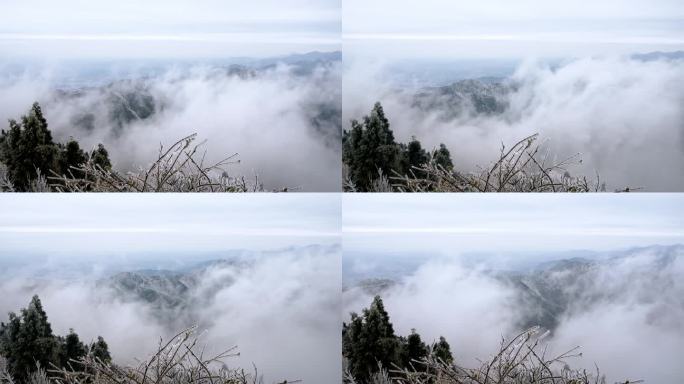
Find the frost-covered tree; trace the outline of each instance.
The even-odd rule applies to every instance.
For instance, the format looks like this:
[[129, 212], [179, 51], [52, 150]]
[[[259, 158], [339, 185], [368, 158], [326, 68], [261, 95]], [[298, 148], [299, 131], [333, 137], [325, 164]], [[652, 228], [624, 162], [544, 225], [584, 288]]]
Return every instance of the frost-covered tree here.
[[428, 348], [422, 340], [420, 336], [413, 328], [410, 335], [405, 338], [402, 337], [403, 341], [400, 355], [402, 366], [407, 367], [413, 365], [417, 361], [423, 361], [428, 356], [429, 352]]
[[432, 158], [435, 164], [443, 168], [448, 171], [453, 169], [453, 165], [449, 149], [444, 145], [446, 144], [441, 143], [438, 150], [434, 151]]
[[54, 142], [45, 117], [39, 104], [35, 102], [28, 113], [20, 118], [20, 122], [9, 120], [9, 129], [0, 131], [0, 161], [6, 169], [7, 177], [13, 188], [18, 191], [26, 191], [31, 190], [32, 182], [40, 176], [64, 175], [74, 173], [78, 176], [82, 176], [76, 168], [80, 167], [92, 157], [93, 162], [99, 165], [104, 169], [110, 169], [111, 165], [106, 149], [101, 144], [90, 154], [85, 153], [76, 140], [71, 139], [65, 144]]
[[60, 338], [61, 343], [60, 354], [59, 354], [61, 366], [66, 366], [73, 365], [73, 361], [76, 360], [77, 361], [82, 358], [87, 354], [87, 349], [73, 329], [71, 329], [68, 335], [62, 339]]
[[6, 165], [9, 178], [18, 190], [27, 190], [32, 179], [36, 178], [38, 171], [44, 175], [57, 168], [58, 148], [54, 142], [46, 120], [38, 103], [34, 103], [28, 114], [22, 116], [20, 122], [13, 119], [9, 121], [9, 129], [0, 131], [0, 161]]
[[97, 341], [91, 344], [90, 348], [90, 352], [91, 356], [95, 358], [104, 363], [107, 363], [111, 362], [111, 357], [110, 353], [108, 349], [108, 345], [102, 337], [98, 335]]
[[0, 324], [0, 355], [6, 359], [8, 371], [17, 383], [26, 382], [31, 375], [36, 372], [38, 365], [44, 369], [56, 367], [58, 368], [71, 366], [72, 371], [83, 369], [80, 364], [73, 362], [80, 360], [89, 353], [104, 363], [109, 363], [111, 360], [106, 341], [101, 337], [88, 348], [82, 342], [73, 329], [64, 337], [54, 335], [46, 313], [37, 294], [32, 299], [27, 308], [21, 309], [20, 316], [9, 312], [9, 322]]
[[441, 361], [447, 364], [451, 364], [453, 361], [453, 357], [451, 353], [450, 346], [449, 344], [443, 336], [440, 336], [439, 341], [433, 344], [431, 348], [431, 354], [436, 360]]
[[376, 179], [382, 175], [389, 177], [414, 174], [420, 177], [425, 175], [418, 169], [433, 161], [449, 170], [453, 167], [448, 149], [443, 143], [433, 154], [426, 151], [419, 140], [415, 136], [406, 144], [396, 142], [388, 120], [379, 101], [374, 106], [369, 115], [363, 117], [362, 122], [351, 120], [351, 129], [343, 132], [343, 150], [342, 159], [346, 169], [348, 181], [352, 184], [355, 190], [361, 192], [373, 191]]
[[60, 346], [57, 338], [53, 335], [51, 326], [38, 295], [33, 297], [27, 308], [20, 310], [22, 315], [18, 316], [14, 313], [9, 313], [9, 323], [0, 323], [0, 352], [7, 360], [8, 371], [19, 381], [23, 382], [31, 372], [35, 371], [37, 362], [43, 367], [48, 367], [52, 364], [59, 363], [59, 354]]
[[349, 370], [355, 378], [364, 382], [374, 373], [378, 371], [378, 363], [388, 368], [399, 362], [399, 341], [394, 332], [392, 324], [380, 296], [376, 296], [368, 309], [363, 310], [362, 317], [352, 312], [350, 324], [343, 324], [343, 354], [347, 361]]
[[351, 130], [343, 132], [343, 161], [348, 167], [350, 178], [360, 191], [365, 191], [369, 190], [374, 179], [378, 177], [379, 170], [387, 175], [399, 168], [400, 149], [396, 142], [388, 120], [380, 103], [377, 102], [369, 115], [363, 117], [363, 122], [359, 123], [356, 119], [351, 121]]

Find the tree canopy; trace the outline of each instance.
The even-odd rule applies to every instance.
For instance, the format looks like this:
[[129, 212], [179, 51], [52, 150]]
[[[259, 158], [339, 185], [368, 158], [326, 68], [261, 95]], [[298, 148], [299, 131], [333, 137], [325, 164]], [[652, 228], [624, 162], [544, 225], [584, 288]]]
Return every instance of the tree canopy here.
[[408, 367], [419, 361], [423, 361], [429, 356], [440, 359], [449, 364], [452, 360], [450, 348], [444, 337], [440, 337], [438, 342], [429, 347], [424, 342], [414, 328], [407, 337], [396, 335], [388, 313], [380, 296], [375, 296], [370, 306], [362, 311], [362, 315], [351, 313], [350, 323], [344, 323], [342, 332], [343, 356], [346, 360], [348, 370], [355, 379], [362, 383], [367, 383], [373, 373], [379, 372], [379, 364], [386, 369], [391, 369], [395, 367]]
[[74, 369], [78, 369], [77, 361], [89, 353], [105, 362], [111, 361], [107, 345], [102, 337], [88, 346], [84, 345], [73, 329], [64, 337], [54, 335], [46, 313], [38, 296], [34, 295], [26, 309], [21, 309], [20, 314], [10, 313], [8, 323], [0, 322], [0, 353], [7, 361], [7, 369], [16, 381], [20, 383], [26, 382], [29, 375], [37, 369], [37, 364], [44, 368], [49, 367], [66, 367], [70, 366]]
[[84, 152], [76, 140], [71, 139], [64, 144], [55, 142], [39, 103], [34, 103], [28, 113], [20, 118], [19, 122], [13, 119], [9, 120], [9, 129], [0, 131], [0, 162], [5, 165], [8, 178], [14, 188], [18, 191], [30, 191], [31, 182], [41, 176], [63, 175], [76, 172], [75, 168], [91, 160], [104, 169], [111, 169], [111, 164], [107, 151], [101, 143], [92, 153]]
[[415, 136], [406, 144], [396, 142], [388, 120], [380, 103], [378, 101], [374, 106], [369, 115], [363, 117], [362, 122], [352, 119], [350, 130], [343, 131], [343, 162], [347, 168], [347, 176], [357, 191], [363, 192], [372, 191], [373, 181], [379, 177], [381, 172], [384, 176], [403, 175], [417, 172], [416, 176], [421, 176], [418, 168], [432, 161], [448, 170], [453, 168], [449, 150], [442, 143], [438, 149], [431, 153], [425, 150], [419, 140]]

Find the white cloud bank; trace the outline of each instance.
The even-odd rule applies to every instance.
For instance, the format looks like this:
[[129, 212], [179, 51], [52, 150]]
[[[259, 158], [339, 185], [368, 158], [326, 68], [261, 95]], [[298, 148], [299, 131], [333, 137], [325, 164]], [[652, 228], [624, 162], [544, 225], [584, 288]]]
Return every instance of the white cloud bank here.
[[[240, 164], [227, 165], [226, 169], [231, 176], [244, 175], [248, 180], [257, 175], [267, 188], [299, 187], [304, 191], [335, 191], [340, 189], [339, 119], [331, 118], [329, 112], [341, 110], [341, 71], [339, 61], [314, 67], [311, 74], [297, 75], [293, 67], [282, 65], [260, 71], [254, 76], [227, 75], [226, 70], [207, 65], [198, 65], [185, 70], [171, 68], [158, 75], [141, 78], [133, 83], [115, 83], [112, 89], [94, 88], [81, 88], [77, 97], [58, 96], [54, 91], [56, 81], [49, 69], [17, 76], [7, 74], [0, 82], [0, 121], [16, 118], [28, 110], [34, 101], [40, 101], [54, 137], [60, 141], [73, 136], [88, 149], [102, 142], [109, 151], [115, 168], [126, 171], [139, 166], [145, 166], [155, 159], [161, 142], [166, 146], [192, 133], [198, 133], [198, 140], [206, 140], [206, 162], [216, 162], [238, 152]], [[154, 99], [154, 116], [140, 120], [133, 119], [122, 127], [112, 116], [112, 100], [128, 92], [140, 92]], [[77, 128], [74, 121], [92, 113], [92, 129]], [[114, 65], [109, 71], [117, 72]]]
[[[654, 266], [654, 254], [646, 252], [598, 268], [590, 279], [585, 278], [559, 288], [574, 298], [548, 341], [550, 354], [559, 354], [577, 346], [581, 346], [582, 358], [567, 360], [571, 367], [594, 371], [594, 362], [607, 377], [608, 382], [642, 379], [649, 383], [662, 384], [675, 382], [684, 375], [684, 370], [678, 360], [684, 353], [684, 329], [680, 320], [684, 314], [681, 298], [684, 293], [684, 258], [679, 250], [678, 256], [664, 268]], [[520, 331], [520, 322], [532, 309], [517, 299], [515, 290], [482, 269], [465, 267], [455, 261], [428, 262], [409, 275], [401, 279], [400, 283], [382, 294], [385, 305], [398, 334], [407, 335], [413, 327], [427, 343], [437, 340], [440, 335], [445, 336], [457, 361], [468, 367], [478, 366], [477, 359], [486, 359], [496, 352], [502, 336], [510, 337]], [[343, 293], [344, 319], [348, 320], [350, 311], [359, 311], [370, 304], [372, 297], [356, 287]], [[559, 274], [550, 279], [559, 283], [573, 281]]]
[[[65, 334], [72, 327], [85, 342], [102, 335], [108, 343], [115, 362], [134, 363], [134, 359], [148, 358], [155, 350], [160, 336], [166, 338], [183, 328], [198, 322], [207, 355], [237, 345], [240, 356], [225, 361], [231, 367], [241, 367], [249, 371], [254, 363], [267, 382], [301, 379], [309, 383], [335, 382], [342, 376], [339, 354], [341, 349], [340, 300], [339, 290], [341, 282], [339, 246], [291, 250], [258, 258], [248, 267], [213, 266], [199, 276], [199, 285], [190, 293], [191, 310], [166, 313], [155, 311], [146, 303], [113, 296], [107, 285], [96, 284], [97, 275], [82, 276], [78, 279], [68, 281], [47, 275], [39, 279], [22, 276], [5, 277], [0, 284], [0, 312], [4, 318], [7, 313], [26, 306], [34, 293], [39, 295], [56, 334]], [[159, 318], [171, 315], [172, 319]]]
[[383, 65], [370, 66], [367, 59], [345, 62], [343, 101], [344, 128], [348, 130], [348, 121], [368, 113], [375, 101], [381, 101], [398, 140], [407, 141], [414, 135], [430, 149], [444, 142], [450, 149], [457, 169], [474, 170], [476, 166], [485, 166], [495, 159], [502, 143], [511, 144], [531, 134], [539, 133], [550, 153], [559, 160], [581, 153], [582, 164], [571, 168], [571, 172], [593, 178], [597, 171], [610, 188], [641, 187], [648, 191], [680, 191], [684, 189], [684, 176], [679, 170], [684, 158], [684, 60], [643, 62], [622, 57], [597, 57], [573, 60], [556, 69], [536, 61], [527, 61], [518, 67], [511, 79], [519, 88], [507, 97], [509, 107], [501, 114], [490, 116], [476, 115], [466, 112], [448, 120], [440, 117], [441, 111], [422, 111], [410, 106], [410, 89], [399, 93], [389, 81], [379, 80], [386, 75]]

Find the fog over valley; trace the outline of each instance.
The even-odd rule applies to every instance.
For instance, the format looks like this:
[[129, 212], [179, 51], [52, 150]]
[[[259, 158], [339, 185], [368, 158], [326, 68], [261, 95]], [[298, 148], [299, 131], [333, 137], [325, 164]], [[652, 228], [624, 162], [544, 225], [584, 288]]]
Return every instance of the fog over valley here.
[[[102, 1], [92, 5], [79, 0], [66, 0], [58, 5], [45, 0], [8, 1], [3, 4], [0, 35], [0, 118], [3, 130], [8, 130], [7, 120], [26, 116], [37, 101], [56, 145], [76, 141], [85, 152], [103, 144], [111, 160], [111, 170], [119, 175], [134, 175], [149, 169], [160, 156], [160, 145], [167, 149], [189, 135], [196, 134], [194, 145], [201, 144], [189, 161], [191, 170], [178, 173], [202, 178], [202, 183], [166, 185], [168, 191], [196, 191], [208, 185], [230, 185], [242, 190], [339, 191], [341, 119], [341, 8], [338, 0], [267, 0], [252, 4], [236, 0], [160, 1]], [[28, 172], [7, 167], [15, 189], [28, 189], [14, 174]], [[68, 172], [44, 166], [38, 167], [44, 177]], [[229, 159], [215, 170], [210, 165]]]
[[160, 143], [167, 147], [186, 136], [196, 133], [199, 141], [204, 141], [205, 162], [213, 163], [236, 154], [225, 168], [227, 174], [234, 177], [240, 176], [263, 183], [266, 189], [290, 188], [306, 191], [339, 191], [341, 95], [341, 52], [310, 52], [269, 58], [249, 58], [198, 60], [85, 60], [53, 64], [38, 62], [6, 63], [0, 77], [0, 120], [17, 119], [28, 111], [34, 101], [40, 102], [55, 140], [77, 139], [86, 150], [102, 142], [110, 153], [114, 168], [124, 172], [147, 166], [158, 157]]
[[531, 327], [540, 327], [541, 347], [549, 358], [576, 348], [580, 356], [563, 359], [564, 365], [594, 373], [597, 365], [608, 383], [642, 379], [652, 383], [671, 383], [684, 373], [677, 361], [684, 351], [684, 329], [680, 320], [684, 314], [684, 279], [684, 241], [679, 194], [636, 195], [626, 194], [607, 199], [601, 194], [571, 196], [514, 194], [494, 198], [490, 195], [469, 195], [459, 199], [447, 200], [448, 196], [435, 196], [429, 199], [411, 194], [385, 196], [348, 194], [343, 198], [343, 319], [349, 325], [351, 312], [364, 314], [376, 295], [380, 295], [397, 335], [419, 334], [427, 345], [437, 342], [442, 335], [449, 343], [455, 364], [462, 367], [478, 367], [496, 355], [502, 338], [508, 341]]
[[235, 345], [240, 356], [224, 361], [229, 366], [250, 369], [253, 362], [267, 381], [303, 379], [309, 382], [325, 382], [339, 377], [339, 325], [338, 320], [340, 272], [336, 266], [339, 261], [339, 248], [334, 246], [314, 246], [261, 253], [243, 253], [242, 257], [211, 260], [179, 270], [137, 270], [64, 278], [42, 274], [34, 276], [4, 274], [1, 287], [0, 312], [5, 315], [26, 305], [35, 293], [40, 296], [54, 331], [63, 335], [73, 328], [86, 342], [104, 336], [116, 363], [131, 364], [138, 359], [144, 359], [155, 350], [160, 337], [167, 339], [186, 327], [197, 325], [208, 354], [221, 352]]
[[541, 263], [534, 267], [517, 271], [488, 269], [486, 262], [473, 266], [464, 265], [458, 258], [427, 261], [399, 276], [388, 278], [380, 270], [377, 277], [348, 282], [345, 270], [344, 314], [367, 307], [374, 295], [381, 295], [398, 334], [407, 334], [415, 328], [428, 343], [444, 336], [450, 342], [456, 361], [466, 365], [475, 365], [477, 359], [487, 358], [497, 347], [501, 337], [509, 338], [533, 325], [551, 331], [543, 343], [548, 343], [549, 355], [559, 354], [577, 346], [581, 346], [582, 358], [567, 360], [572, 365], [592, 371], [596, 363], [611, 383], [633, 377], [656, 383], [675, 382], [684, 372], [678, 368], [677, 359], [684, 351], [681, 341], [684, 335], [680, 319], [684, 314], [682, 277], [684, 273], [684, 245], [626, 250], [604, 260], [573, 258]]
[[339, 197], [335, 195], [279, 194], [236, 195], [231, 198], [217, 198], [212, 194], [167, 194], [158, 196], [110, 194], [95, 196], [49, 194], [37, 200], [18, 193], [1, 201], [0, 240], [4, 245], [0, 254], [0, 321], [8, 324], [8, 314], [26, 308], [34, 295], [38, 295], [55, 335], [67, 335], [72, 328], [85, 344], [103, 336], [115, 364], [132, 366], [153, 356], [161, 338], [166, 341], [188, 327], [197, 326], [198, 346], [207, 356], [223, 352], [232, 347], [237, 355], [222, 360], [226, 367], [253, 373], [254, 365], [265, 383], [300, 380], [308, 382], [331, 382], [340, 378], [340, 325], [341, 248], [339, 240]]
[[343, 79], [343, 129], [351, 131], [350, 119], [360, 120], [371, 112], [375, 103], [380, 101], [397, 143], [408, 143], [415, 137], [427, 151], [439, 148], [442, 143], [449, 149], [455, 171], [466, 174], [489, 168], [498, 160], [502, 144], [509, 148], [530, 135], [538, 134], [540, 148], [537, 163], [556, 164], [569, 159], [557, 172], [561, 175], [585, 177], [599, 190], [682, 191], [684, 180], [678, 167], [684, 160], [684, 16], [681, 5], [672, 0], [655, 0], [647, 4], [637, 1], [592, 1], [554, 2], [527, 0], [512, 4], [503, 0], [485, 0], [474, 2], [425, 1], [419, 10], [409, 4], [380, 0], [368, 5], [365, 1], [349, 0], [343, 9], [344, 70]]
[[[548, 162], [573, 159], [565, 169], [571, 174], [595, 180], [597, 173], [608, 190], [630, 187], [651, 191], [680, 191], [684, 186], [684, 180], [677, 168], [684, 160], [684, 142], [682, 130], [684, 123], [684, 56], [681, 51], [660, 53], [580, 56], [563, 59], [524, 58], [520, 59], [409, 59], [405, 58], [392, 60], [358, 54], [345, 56], [343, 103], [344, 129], [349, 130], [349, 121], [367, 115], [376, 101], [381, 102], [398, 142], [408, 142], [414, 135], [428, 149], [438, 148], [441, 142], [449, 148], [456, 168], [466, 172], [487, 166], [498, 158], [502, 142], [508, 147], [528, 136], [538, 133]], [[451, 47], [444, 42], [444, 50]]]

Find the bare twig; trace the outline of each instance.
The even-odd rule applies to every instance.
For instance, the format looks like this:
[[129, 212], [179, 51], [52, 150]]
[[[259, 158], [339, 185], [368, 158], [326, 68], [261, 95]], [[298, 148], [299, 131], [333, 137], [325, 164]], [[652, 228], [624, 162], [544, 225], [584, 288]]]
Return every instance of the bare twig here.
[[[200, 148], [205, 142], [196, 143], [196, 134], [192, 134], [177, 141], [166, 149], [160, 144], [158, 157], [148, 167], [124, 174], [108, 169], [104, 169], [91, 160], [80, 166], [72, 168], [68, 175], [61, 175], [53, 173], [49, 178], [51, 188], [56, 191], [75, 192], [86, 192], [90, 191], [99, 192], [256, 192], [264, 190], [256, 175], [253, 183], [246, 181], [244, 177], [238, 176], [233, 177], [228, 175], [225, 167], [232, 164], [239, 163], [236, 153], [208, 166], [204, 164], [205, 152], [200, 152]], [[197, 158], [201, 153], [201, 158]]]
[[[180, 332], [166, 342], [160, 341], [157, 351], [148, 359], [139, 363], [138, 367], [123, 367], [113, 364], [104, 362], [91, 355], [72, 361], [80, 369], [53, 367], [49, 372], [52, 384], [235, 384], [263, 384], [255, 366], [253, 374], [240, 369], [232, 369], [227, 366], [224, 360], [231, 357], [239, 356], [234, 347], [210, 357], [204, 357], [204, 348], [198, 350], [198, 339], [196, 335], [196, 327], [191, 327]], [[285, 382], [292, 383], [300, 382], [296, 380]]]

